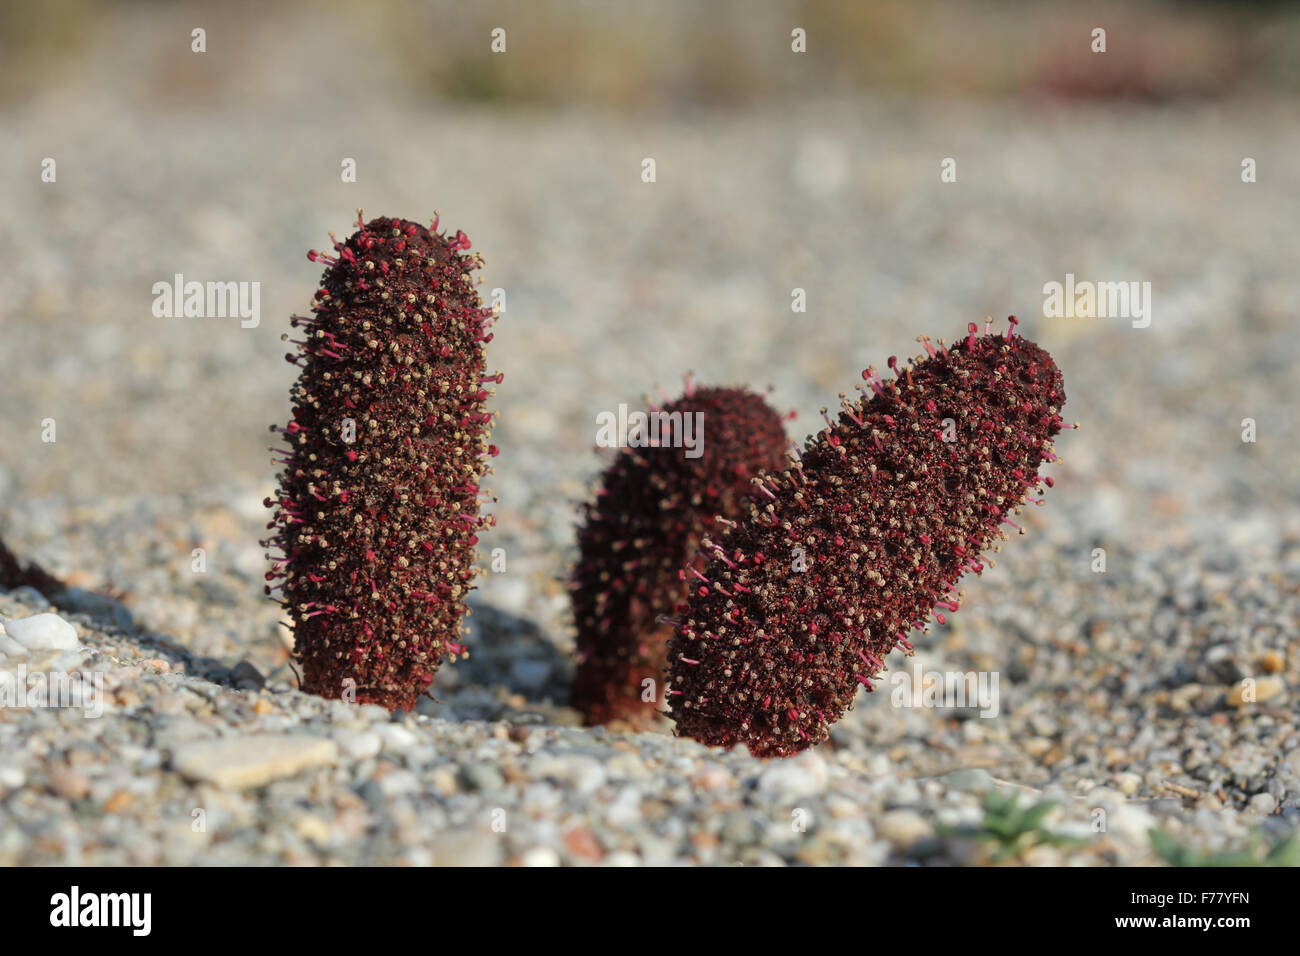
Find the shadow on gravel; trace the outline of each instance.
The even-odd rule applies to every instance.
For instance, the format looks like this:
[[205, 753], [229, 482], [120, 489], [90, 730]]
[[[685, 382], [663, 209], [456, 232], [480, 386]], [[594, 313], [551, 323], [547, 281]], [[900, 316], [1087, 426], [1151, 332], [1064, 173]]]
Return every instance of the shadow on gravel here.
[[518, 694], [531, 703], [567, 703], [574, 672], [573, 662], [553, 644], [533, 621], [501, 610], [491, 605], [474, 603], [468, 620], [472, 631], [468, 640], [470, 651], [469, 659], [455, 665], [463, 674], [464, 683], [484, 687], [496, 685]]

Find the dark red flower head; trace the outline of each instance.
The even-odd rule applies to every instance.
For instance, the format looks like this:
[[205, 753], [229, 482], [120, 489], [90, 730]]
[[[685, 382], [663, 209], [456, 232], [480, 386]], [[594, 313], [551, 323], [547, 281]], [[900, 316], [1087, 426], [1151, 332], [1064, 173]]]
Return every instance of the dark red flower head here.
[[858, 401], [845, 400], [837, 420], [809, 441], [798, 463], [768, 478], [745, 520], [713, 537], [722, 553], [707, 565], [678, 613], [681, 624], [669, 647], [669, 703], [677, 731], [710, 745], [731, 746], [743, 742], [759, 756], [785, 756], [818, 743], [850, 706], [860, 686], [869, 688], [895, 646], [910, 651], [906, 633], [959, 604], [954, 587], [964, 572], [982, 570], [980, 554], [999, 538], [1030, 490], [1040, 489], [1039, 466], [1053, 459], [1052, 438], [1060, 431], [1065, 398], [1060, 371], [1043, 349], [1013, 332], [979, 336], [973, 324], [965, 338], [948, 348], [924, 345], [929, 354], [902, 370], [890, 359], [895, 376], [883, 380], [868, 368]]
[[309, 317], [294, 317], [291, 325], [302, 330], [297, 353], [285, 357], [302, 369], [292, 391], [293, 417], [279, 435], [280, 491], [266, 503], [274, 509], [270, 545], [280, 550], [267, 580], [282, 579], [282, 602], [291, 615], [306, 691], [379, 704], [394, 709], [412, 709], [442, 661], [461, 652], [462, 618], [474, 575], [477, 532], [489, 522], [479, 515], [481, 477], [488, 471], [490, 416], [483, 404], [501, 375], [486, 375], [483, 352], [494, 313], [482, 306], [470, 273], [482, 264], [462, 232], [451, 239], [411, 221], [381, 217], [362, 224], [346, 242], [335, 242], [333, 257], [312, 251], [308, 258], [328, 264]]
[[[580, 662], [572, 695], [572, 705], [583, 712], [589, 726], [620, 719], [641, 728], [660, 720], [667, 641], [673, 627], [664, 621], [695, 581], [684, 568], [700, 568], [705, 561], [698, 553], [704, 535], [721, 527], [719, 521], [741, 517], [758, 473], [782, 467], [787, 442], [780, 416], [758, 395], [736, 388], [695, 388], [688, 383], [686, 394], [662, 408], [661, 430], [651, 436], [660, 447], [624, 448], [603, 476], [595, 502], [588, 505], [578, 537], [580, 555], [573, 576], [573, 600]], [[698, 415], [703, 427], [701, 454], [694, 458], [687, 447], [672, 447], [671, 416]]]

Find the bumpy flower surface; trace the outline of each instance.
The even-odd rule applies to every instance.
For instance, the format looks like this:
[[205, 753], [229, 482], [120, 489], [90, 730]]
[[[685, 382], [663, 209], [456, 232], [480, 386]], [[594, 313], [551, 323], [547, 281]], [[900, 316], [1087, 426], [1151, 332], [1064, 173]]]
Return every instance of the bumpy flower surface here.
[[440, 663], [460, 653], [466, 597], [475, 575], [477, 532], [491, 520], [480, 516], [481, 480], [496, 449], [488, 444], [491, 417], [483, 406], [500, 374], [486, 375], [483, 352], [494, 313], [482, 305], [470, 273], [482, 264], [462, 232], [450, 238], [410, 221], [380, 217], [362, 223], [332, 257], [311, 251], [308, 258], [328, 264], [309, 317], [294, 317], [292, 326], [303, 329], [297, 353], [285, 357], [302, 368], [292, 392], [293, 414], [286, 428], [273, 427], [282, 440], [278, 495], [265, 503], [274, 510], [269, 545], [279, 550], [267, 580], [282, 578], [282, 602], [291, 616], [305, 691], [408, 711], [428, 688]]
[[[658, 447], [623, 449], [602, 477], [595, 502], [587, 505], [578, 537], [580, 555], [571, 580], [580, 661], [571, 700], [590, 726], [620, 720], [642, 729], [660, 720], [667, 642], [673, 627], [663, 620], [687, 594], [687, 567], [697, 569], [705, 563], [699, 552], [701, 540], [723, 520], [742, 517], [757, 474], [782, 466], [787, 442], [780, 416], [758, 395], [738, 388], [698, 388], [688, 385], [685, 395], [661, 408], [660, 430], [651, 434]], [[699, 415], [703, 428], [701, 454], [693, 458], [687, 447], [672, 447], [672, 416]]]
[[843, 412], [807, 443], [799, 461], [783, 472], [764, 476], [763, 495], [743, 522], [716, 537], [719, 556], [708, 564], [678, 613], [680, 625], [669, 646], [669, 703], [678, 734], [728, 748], [742, 742], [757, 756], [787, 756], [826, 739], [830, 725], [848, 711], [860, 686], [869, 688], [893, 648], [912, 651], [905, 634], [960, 603], [954, 586], [965, 572], [983, 570], [981, 553], [995, 544], [1030, 491], [1052, 482], [1037, 475], [1042, 462], [1054, 460], [1052, 441], [1063, 425], [1060, 413], [1065, 401], [1061, 374], [1045, 350], [1015, 333], [1014, 317], [1009, 335], [978, 335], [973, 324], [965, 340], [937, 350], [925, 339], [928, 356], [915, 360], [886, 381], [867, 369], [862, 396], [852, 402], [841, 396]]

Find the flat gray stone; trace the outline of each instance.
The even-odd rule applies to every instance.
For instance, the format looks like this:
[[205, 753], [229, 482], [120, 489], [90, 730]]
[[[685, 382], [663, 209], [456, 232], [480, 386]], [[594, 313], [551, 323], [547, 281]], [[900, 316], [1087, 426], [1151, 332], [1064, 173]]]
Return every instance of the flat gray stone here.
[[326, 738], [300, 734], [255, 735], [203, 741], [183, 745], [174, 752], [172, 764], [174, 768], [190, 780], [211, 783], [224, 789], [242, 790], [262, 786], [272, 781], [291, 777], [308, 768], [336, 764], [338, 757], [338, 747], [333, 741]]
[[122, 603], [110, 597], [77, 587], [68, 587], [58, 598], [59, 606], [72, 612], [85, 614], [98, 620], [108, 622], [125, 631], [133, 631], [135, 626], [132, 614]]

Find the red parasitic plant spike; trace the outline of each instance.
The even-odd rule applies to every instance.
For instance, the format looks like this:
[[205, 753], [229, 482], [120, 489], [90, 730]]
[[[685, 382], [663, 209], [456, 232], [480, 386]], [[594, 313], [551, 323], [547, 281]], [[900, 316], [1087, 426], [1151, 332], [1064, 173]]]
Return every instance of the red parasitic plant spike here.
[[480, 514], [481, 482], [497, 449], [487, 443], [492, 419], [484, 405], [501, 373], [486, 374], [483, 351], [496, 312], [482, 306], [471, 273], [483, 263], [461, 231], [451, 238], [410, 221], [380, 217], [366, 222], [358, 213], [358, 230], [345, 242], [333, 241], [333, 256], [312, 250], [307, 258], [327, 265], [309, 317], [294, 316], [290, 325], [301, 330], [297, 353], [285, 357], [302, 370], [292, 390], [293, 418], [278, 433], [279, 492], [266, 506], [273, 508], [270, 582], [280, 581], [280, 601], [291, 617], [306, 692], [410, 711], [428, 689], [441, 662], [462, 653], [464, 602], [475, 575], [477, 532], [493, 522]]
[[[596, 501], [588, 505], [578, 537], [580, 555], [571, 580], [579, 659], [571, 701], [591, 726], [618, 720], [642, 729], [662, 720], [659, 709], [671, 624], [664, 620], [696, 581], [682, 566], [696, 573], [706, 560], [700, 553], [701, 540], [728, 520], [742, 517], [757, 473], [782, 467], [787, 441], [780, 416], [758, 395], [738, 388], [696, 388], [688, 378], [685, 395], [657, 410], [664, 416], [702, 415], [702, 451], [694, 458], [686, 447], [671, 447], [671, 418], [660, 418], [661, 430], [650, 433], [660, 447], [622, 449], [602, 478]], [[654, 694], [645, 694], [645, 679], [653, 680]]]
[[1061, 374], [1045, 350], [1016, 334], [1013, 316], [1007, 335], [980, 334], [972, 323], [965, 338], [949, 347], [921, 338], [927, 354], [902, 371], [891, 356], [889, 380], [867, 368], [857, 401], [841, 397], [843, 411], [829, 427], [810, 439], [799, 460], [783, 473], [762, 476], [767, 496], [751, 506], [747, 519], [715, 536], [716, 545], [728, 559], [709, 562], [677, 614], [680, 624], [669, 645], [669, 702], [677, 733], [727, 748], [743, 742], [757, 756], [787, 756], [825, 740], [832, 724], [848, 710], [860, 685], [870, 690], [891, 649], [912, 650], [906, 633], [959, 606], [954, 587], [966, 570], [982, 571], [981, 553], [1001, 538], [1029, 491], [1052, 483], [1037, 474], [1043, 461], [1053, 461], [1052, 440], [1064, 425], [1059, 413], [1065, 401]]

